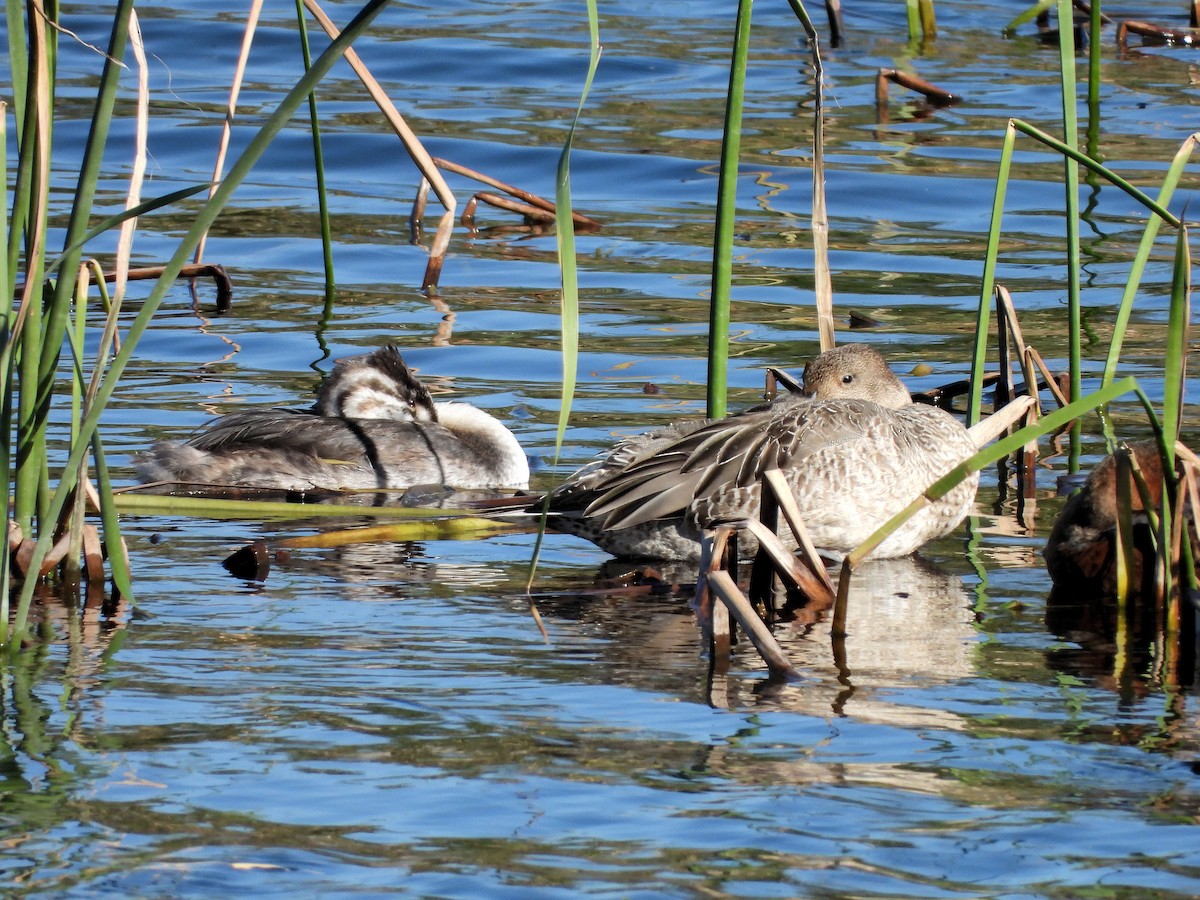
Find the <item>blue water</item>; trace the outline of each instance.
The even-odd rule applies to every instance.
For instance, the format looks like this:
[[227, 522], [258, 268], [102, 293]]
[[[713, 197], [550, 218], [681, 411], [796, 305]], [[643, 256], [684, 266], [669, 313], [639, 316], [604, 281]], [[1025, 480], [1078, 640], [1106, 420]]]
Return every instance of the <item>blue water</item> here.
[[[851, 598], [848, 677], [834, 666], [827, 623], [778, 631], [802, 678], [776, 685], [750, 648], [739, 646], [726, 673], [710, 673], [683, 593], [654, 599], [609, 590], [622, 569], [581, 539], [549, 535], [533, 587], [550, 639], [540, 638], [524, 590], [534, 538], [521, 532], [479, 540], [394, 541], [292, 551], [261, 583], [233, 579], [219, 562], [248, 541], [308, 534], [331, 525], [126, 516], [138, 601], [105, 614], [47, 599], [42, 612], [55, 637], [4, 669], [0, 864], [13, 896], [326, 896], [1185, 897], [1200, 893], [1196, 716], [1191, 688], [1165, 686], [1144, 652], [1121, 678], [1106, 638], [1057, 628], [1039, 555], [1067, 459], [1043, 441], [1035, 518], [1028, 528], [986, 472], [975, 517], [913, 561], [865, 570]], [[602, 64], [579, 125], [572, 165], [574, 206], [604, 225], [578, 238], [581, 296], [580, 386], [560, 464], [551, 465], [558, 406], [558, 272], [554, 234], [524, 231], [512, 213], [481, 208], [478, 233], [456, 228], [436, 293], [419, 289], [438, 208], [430, 206], [421, 243], [411, 244], [407, 220], [418, 177], [349, 70], [340, 65], [319, 92], [333, 219], [338, 300], [326, 317], [309, 140], [299, 117], [269, 151], [215, 227], [205, 258], [227, 266], [236, 284], [233, 312], [217, 317], [204, 283], [197, 313], [183, 284], [169, 294], [107, 414], [103, 433], [119, 479], [132, 482], [129, 453], [236, 407], [306, 403], [333, 359], [393, 340], [438, 391], [497, 411], [542, 464], [535, 478], [544, 486], [623, 434], [703, 410], [711, 229], [733, 4], [699, 0], [677, 4], [601, 3]], [[938, 40], [914, 54], [903, 38], [903, 6], [871, 0], [847, 9], [848, 43], [827, 53], [827, 185], [840, 338], [874, 342], [922, 389], [966, 373], [1000, 141], [1009, 116], [1058, 131], [1057, 50], [999, 34], [1015, 6], [940, 0]], [[393, 3], [358, 49], [432, 152], [546, 196], [587, 65], [583, 3]], [[755, 11], [735, 259], [731, 404], [755, 402], [768, 364], [797, 367], [817, 351], [809, 229], [812, 83], [800, 34], [787, 4], [759, 2]], [[208, 179], [245, 12], [241, 3], [140, 7], [152, 67], [151, 196]], [[1153, 194], [1179, 144], [1197, 127], [1193, 50], [1133, 47], [1121, 56], [1106, 32], [1100, 150], [1111, 165]], [[1023, 141], [1008, 198], [1000, 276], [1016, 296], [1027, 338], [1057, 367], [1066, 354], [1060, 168], [1049, 153]], [[1084, 268], [1089, 380], [1097, 377], [1145, 214], [1121, 192], [1085, 187]], [[243, 147], [298, 72], [294, 18], [285, 7], [267, 9], [250, 66], [233, 142]], [[1126, 365], [1158, 397], [1172, 237], [1160, 238], [1140, 294]], [[59, 143], [64, 191], [85, 123], [95, 55], [62, 37]], [[904, 66], [965, 98], [959, 106], [913, 121], [895, 87], [889, 125], [877, 123], [873, 77], [880, 66]], [[135, 261], [161, 263], [189, 222], [186, 210], [144, 216]], [[111, 205], [124, 196], [130, 124], [114, 126], [103, 197]], [[72, 4], [64, 23], [92, 44], [104, 45], [108, 4]], [[1125, 434], [1144, 432], [1138, 406], [1119, 403], [1115, 416]], [[851, 309], [883, 323], [866, 333], [844, 331]], [[1172, 209], [1197, 200], [1194, 172], [1187, 172]], [[1103, 450], [1088, 421], [1083, 463]], [[478, 188], [450, 176], [460, 206]], [[328, 12], [343, 23], [356, 7], [338, 2]]]

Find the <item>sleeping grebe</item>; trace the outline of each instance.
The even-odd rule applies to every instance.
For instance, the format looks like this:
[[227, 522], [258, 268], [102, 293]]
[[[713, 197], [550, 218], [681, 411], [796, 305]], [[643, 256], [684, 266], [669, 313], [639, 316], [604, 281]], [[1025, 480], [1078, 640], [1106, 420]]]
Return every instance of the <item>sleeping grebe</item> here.
[[444, 484], [460, 488], [524, 488], [529, 480], [528, 460], [513, 434], [492, 415], [465, 403], [433, 401], [426, 387], [410, 371], [396, 348], [389, 345], [369, 354], [338, 360], [311, 409], [261, 409], [222, 416], [186, 442], [163, 441], [133, 459], [144, 480], [291, 490], [404, 488], [424, 484]]

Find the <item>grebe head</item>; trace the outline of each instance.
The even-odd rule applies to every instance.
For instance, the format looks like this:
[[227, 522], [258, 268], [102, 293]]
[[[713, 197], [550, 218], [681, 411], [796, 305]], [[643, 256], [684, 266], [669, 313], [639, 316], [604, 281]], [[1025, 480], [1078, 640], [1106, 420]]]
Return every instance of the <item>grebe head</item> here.
[[320, 390], [314, 409], [321, 416], [353, 419], [386, 419], [395, 421], [436, 422], [438, 417], [428, 390], [409, 369], [394, 346], [388, 345], [369, 354], [340, 359]]
[[870, 346], [857, 344], [843, 346], [824, 352], [805, 367], [803, 381], [805, 393], [817, 400], [854, 399], [869, 400], [887, 408], [898, 409], [911, 405], [912, 401], [909, 391], [888, 366], [886, 360]]

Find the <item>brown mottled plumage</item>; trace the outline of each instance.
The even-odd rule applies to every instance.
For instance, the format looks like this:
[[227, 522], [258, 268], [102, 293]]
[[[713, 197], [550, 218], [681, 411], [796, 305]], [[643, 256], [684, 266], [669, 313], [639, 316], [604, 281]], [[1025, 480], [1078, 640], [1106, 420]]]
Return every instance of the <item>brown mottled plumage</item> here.
[[[1043, 553], [1048, 571], [1058, 590], [1067, 590], [1081, 596], [1100, 596], [1114, 593], [1116, 586], [1115, 555], [1117, 466], [1115, 457], [1109, 454], [1093, 469], [1081, 489], [1070, 497], [1056, 520]], [[1161, 506], [1163, 479], [1162, 459], [1156, 441], [1131, 442], [1128, 446], [1137, 463], [1155, 506]], [[1142, 559], [1153, 552], [1140, 493], [1133, 487], [1130, 492], [1134, 526], [1134, 570], [1131, 574], [1133, 584], [1140, 589], [1143, 581]], [[1197, 551], [1194, 529], [1189, 528], [1188, 532]], [[1190, 505], [1186, 511], [1189, 521], [1193, 518]]]
[[402, 488], [423, 484], [445, 484], [461, 488], [526, 487], [529, 475], [527, 458], [512, 433], [494, 417], [466, 403], [434, 402], [425, 386], [411, 373], [395, 347], [387, 346], [370, 354], [339, 360], [310, 410], [262, 409], [222, 416], [188, 442], [161, 442], [133, 460], [145, 480], [292, 490]]
[[[977, 450], [967, 430], [948, 412], [916, 403], [876, 350], [860, 344], [829, 351], [809, 364], [803, 378], [808, 397], [789, 396], [725, 419], [687, 423], [619, 443], [605, 459], [580, 471], [555, 492], [551, 505], [557, 527], [586, 537], [617, 556], [690, 559], [699, 555], [698, 540], [701, 528], [758, 515], [761, 474], [778, 467], [792, 489], [816, 547], [839, 553], [853, 549], [934, 481]], [[920, 512], [874, 551], [873, 558], [904, 556], [954, 528], [967, 513], [977, 489], [977, 474]], [[782, 536], [795, 544], [786, 527]]]

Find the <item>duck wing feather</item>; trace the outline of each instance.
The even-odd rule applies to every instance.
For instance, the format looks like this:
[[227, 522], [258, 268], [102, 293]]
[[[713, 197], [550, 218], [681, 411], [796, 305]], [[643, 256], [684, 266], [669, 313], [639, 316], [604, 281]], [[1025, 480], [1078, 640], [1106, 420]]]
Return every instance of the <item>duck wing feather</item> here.
[[604, 516], [604, 528], [630, 527], [659, 518], [683, 514], [695, 502], [716, 497], [739, 498], [746, 503], [753, 496], [762, 473], [773, 467], [800, 467], [806, 457], [838, 445], [844, 453], [853, 453], [856, 446], [870, 440], [881, 415], [885, 418], [892, 412], [866, 400], [813, 401], [802, 398], [785, 398], [771, 406], [755, 408], [728, 419], [711, 422], [650, 457], [634, 463], [595, 486], [597, 497], [585, 510], [587, 516]]

